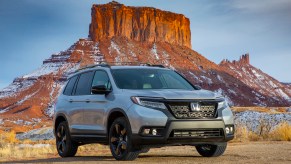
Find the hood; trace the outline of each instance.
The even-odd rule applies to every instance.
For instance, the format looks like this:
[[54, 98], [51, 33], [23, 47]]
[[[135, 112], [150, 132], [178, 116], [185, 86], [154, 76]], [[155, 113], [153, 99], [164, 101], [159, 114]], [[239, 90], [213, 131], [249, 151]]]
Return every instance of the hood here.
[[131, 90], [125, 89], [122, 91], [127, 93], [125, 94], [129, 94], [132, 96], [152, 97], [156, 97], [168, 99], [215, 99], [219, 97], [213, 92], [206, 90], [195, 90], [191, 91], [187, 90], [171, 89], [153, 90]]

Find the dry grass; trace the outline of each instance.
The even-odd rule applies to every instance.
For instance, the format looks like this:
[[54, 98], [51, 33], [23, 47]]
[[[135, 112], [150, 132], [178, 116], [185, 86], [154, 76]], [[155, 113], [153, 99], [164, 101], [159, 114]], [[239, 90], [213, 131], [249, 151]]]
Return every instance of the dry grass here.
[[[19, 160], [24, 159], [40, 159], [52, 157], [58, 157], [56, 149], [54, 140], [48, 140], [38, 141], [24, 140], [20, 141], [15, 138], [15, 131], [9, 132], [0, 132], [0, 162], [7, 161]], [[247, 127], [236, 127], [235, 138], [232, 142], [238, 142], [261, 141], [291, 141], [291, 125], [286, 122], [283, 122], [275, 127], [273, 130], [271, 130], [263, 124], [257, 128], [261, 128], [255, 132], [249, 131]], [[97, 144], [91, 144], [89, 145], [85, 145], [79, 147], [77, 155], [81, 156], [84, 155], [88, 156], [105, 155], [110, 155], [109, 147]]]
[[241, 142], [256, 141], [263, 140], [263, 138], [259, 136], [259, 135], [254, 132], [248, 130], [247, 127], [238, 127], [240, 128], [236, 128], [235, 135], [235, 137], [233, 141], [231, 142]]
[[285, 113], [289, 107], [232, 107], [231, 109], [236, 112], [242, 112], [247, 111], [249, 110], [258, 112], [271, 113]]
[[247, 129], [249, 128], [246, 127], [238, 127], [236, 128], [235, 137], [233, 141], [234, 142], [238, 142], [257, 141], [291, 141], [291, 125], [286, 122], [283, 122], [278, 125], [272, 130], [268, 128], [266, 128], [263, 124], [259, 126], [258, 127], [257, 133], [254, 132]]
[[[40, 159], [52, 157], [58, 157], [58, 154], [56, 150], [55, 144], [55, 140], [46, 140], [38, 141], [24, 140], [20, 141], [15, 138], [15, 133], [16, 132], [13, 131], [9, 132], [1, 132], [0, 135], [0, 163], [6, 161], [17, 161], [23, 159]], [[106, 146], [101, 145], [97, 144], [90, 144], [88, 145], [80, 146], [77, 155], [84, 155], [88, 156], [105, 155], [110, 154], [108, 147]]]
[[291, 125], [286, 122], [282, 122], [284, 123], [279, 124], [275, 130], [274, 130], [270, 133], [270, 137], [272, 140], [279, 141], [291, 141]]

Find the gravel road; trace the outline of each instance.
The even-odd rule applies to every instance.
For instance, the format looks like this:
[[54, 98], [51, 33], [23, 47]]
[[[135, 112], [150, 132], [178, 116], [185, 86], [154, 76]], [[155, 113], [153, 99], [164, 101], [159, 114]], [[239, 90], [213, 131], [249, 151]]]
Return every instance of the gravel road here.
[[[159, 148], [151, 149], [148, 153], [144, 154], [140, 154], [139, 158], [133, 162], [136, 163], [198, 163], [207, 163], [211, 164], [216, 163], [278, 163], [291, 163], [291, 142], [251, 142], [247, 143], [230, 143], [224, 155], [220, 157], [216, 157], [210, 158], [201, 157], [196, 151], [194, 147], [188, 146], [175, 146]], [[46, 159], [34, 159], [19, 161], [12, 161], [9, 163], [51, 163], [49, 162], [58, 163], [78, 163], [82, 164], [97, 163], [129, 163], [127, 162], [121, 162], [117, 161], [110, 155], [109, 150], [101, 155], [100, 155], [90, 156], [80, 156], [69, 158], [60, 158], [56, 156], [50, 157]]]

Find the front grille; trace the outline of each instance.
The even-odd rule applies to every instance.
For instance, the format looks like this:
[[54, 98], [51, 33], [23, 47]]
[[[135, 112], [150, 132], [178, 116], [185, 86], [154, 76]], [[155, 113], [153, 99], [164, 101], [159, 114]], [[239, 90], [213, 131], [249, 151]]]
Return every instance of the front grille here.
[[205, 138], [218, 137], [222, 137], [223, 135], [223, 130], [221, 129], [202, 129], [204, 130], [198, 129], [200, 130], [196, 129], [198, 130], [173, 130], [171, 134], [171, 137], [178, 138]]
[[180, 119], [199, 118], [215, 118], [216, 116], [216, 102], [201, 102], [199, 103], [200, 107], [200, 110], [198, 111], [192, 111], [190, 105], [191, 107], [191, 103], [190, 102], [184, 103], [179, 102], [177, 103], [167, 103], [168, 106], [171, 112], [176, 118]]

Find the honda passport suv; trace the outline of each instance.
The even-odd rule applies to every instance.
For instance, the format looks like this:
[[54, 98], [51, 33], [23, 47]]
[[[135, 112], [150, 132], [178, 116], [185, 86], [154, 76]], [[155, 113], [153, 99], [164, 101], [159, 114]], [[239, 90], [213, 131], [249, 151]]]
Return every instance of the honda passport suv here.
[[170, 145], [188, 145], [195, 146], [199, 154], [205, 157], [215, 157], [223, 154], [227, 146], [227, 142], [233, 139], [234, 135], [234, 128], [233, 115], [224, 98], [211, 91], [204, 90], [199, 87], [192, 84], [186, 79], [178, 73], [170, 69], [157, 65], [129, 66], [110, 66], [107, 64], [100, 64], [80, 69], [67, 79], [68, 81], [58, 98], [55, 106], [54, 125], [54, 130], [58, 154], [62, 157], [70, 157], [76, 154], [78, 146], [91, 143], [97, 143], [109, 145], [113, 157], [117, 160], [133, 160], [137, 158], [139, 154], [148, 152], [150, 148], [159, 147]]

